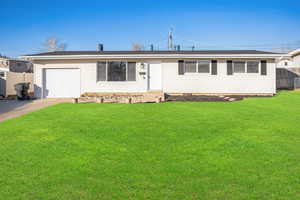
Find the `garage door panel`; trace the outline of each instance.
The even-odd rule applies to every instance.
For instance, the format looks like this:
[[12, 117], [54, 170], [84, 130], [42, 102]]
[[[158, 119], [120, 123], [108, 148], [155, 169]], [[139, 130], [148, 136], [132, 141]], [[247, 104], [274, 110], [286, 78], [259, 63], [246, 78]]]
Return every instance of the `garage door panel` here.
[[79, 97], [80, 95], [80, 70], [78, 69], [45, 69], [44, 74], [44, 97], [47, 98], [58, 98]]

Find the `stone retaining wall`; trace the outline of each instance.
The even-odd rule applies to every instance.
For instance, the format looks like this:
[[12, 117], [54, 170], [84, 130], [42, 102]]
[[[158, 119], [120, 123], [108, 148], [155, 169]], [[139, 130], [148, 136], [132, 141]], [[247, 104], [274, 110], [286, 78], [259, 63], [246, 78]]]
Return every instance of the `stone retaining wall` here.
[[133, 94], [127, 93], [86, 93], [82, 95], [83, 96], [78, 99], [74, 102], [83, 103], [93, 102], [96, 103], [159, 103], [165, 101], [164, 93], [162, 92], [148, 92], [144, 93], [131, 93]]

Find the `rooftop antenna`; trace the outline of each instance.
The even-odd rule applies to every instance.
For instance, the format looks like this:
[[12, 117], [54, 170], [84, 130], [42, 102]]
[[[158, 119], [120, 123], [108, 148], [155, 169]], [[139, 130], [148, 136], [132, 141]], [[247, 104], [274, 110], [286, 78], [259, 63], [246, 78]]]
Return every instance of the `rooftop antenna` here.
[[169, 31], [168, 38], [168, 50], [173, 50], [174, 49], [173, 44], [173, 31], [172, 27]]

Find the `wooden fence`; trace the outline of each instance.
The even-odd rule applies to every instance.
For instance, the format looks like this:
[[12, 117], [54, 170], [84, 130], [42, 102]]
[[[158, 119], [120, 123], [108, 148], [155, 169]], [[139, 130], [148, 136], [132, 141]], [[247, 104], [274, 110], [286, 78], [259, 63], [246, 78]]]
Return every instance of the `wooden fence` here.
[[0, 85], [4, 85], [5, 89], [5, 93], [3, 96], [7, 97], [11, 96], [15, 96], [16, 95], [15, 84], [19, 83], [28, 82], [30, 83], [30, 86], [29, 93], [33, 93], [33, 73], [23, 73], [11, 72], [7, 72], [6, 79], [2, 81], [2, 84]]

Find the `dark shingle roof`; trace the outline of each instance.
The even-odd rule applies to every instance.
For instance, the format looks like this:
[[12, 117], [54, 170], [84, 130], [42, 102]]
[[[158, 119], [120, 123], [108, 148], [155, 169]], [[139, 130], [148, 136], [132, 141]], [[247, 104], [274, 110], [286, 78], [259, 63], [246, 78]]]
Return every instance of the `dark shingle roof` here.
[[180, 51], [58, 51], [41, 53], [35, 54], [29, 54], [24, 56], [51, 56], [78, 55], [130, 55], [134, 54], [134, 55], [138, 54], [142, 55], [149, 54], [205, 54], [217, 54], [215, 55], [222, 54], [237, 54], [235, 55], [242, 54], [276, 54], [278, 53], [253, 50], [201, 50], [189, 51], [184, 50]]

